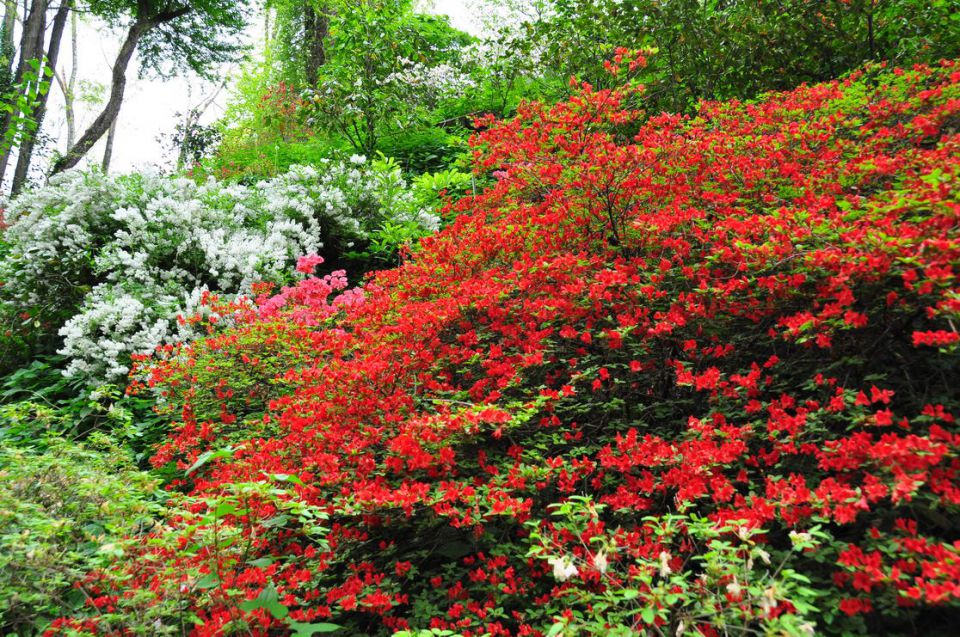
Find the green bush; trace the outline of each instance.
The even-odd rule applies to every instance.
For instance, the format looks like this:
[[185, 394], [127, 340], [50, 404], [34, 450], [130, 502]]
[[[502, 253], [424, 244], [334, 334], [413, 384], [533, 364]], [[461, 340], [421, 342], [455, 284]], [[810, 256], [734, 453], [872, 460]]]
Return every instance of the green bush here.
[[0, 430], [0, 630], [5, 635], [31, 635], [43, 630], [52, 619], [83, 607], [88, 601], [86, 595], [74, 585], [92, 571], [108, 565], [119, 555], [122, 538], [135, 537], [153, 528], [155, 516], [161, 508], [152, 495], [157, 485], [156, 479], [135, 469], [126, 453], [105, 436], [93, 436], [87, 445], [75, 444], [59, 438], [42, 439], [30, 448], [11, 445]]

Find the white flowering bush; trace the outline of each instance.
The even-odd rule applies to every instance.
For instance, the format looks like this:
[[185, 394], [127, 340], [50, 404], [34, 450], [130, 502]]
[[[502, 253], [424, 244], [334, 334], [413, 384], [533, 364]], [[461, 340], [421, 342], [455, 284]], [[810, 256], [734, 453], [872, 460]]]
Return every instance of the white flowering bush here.
[[462, 68], [454, 56], [454, 52], [449, 52], [452, 61], [431, 64], [402, 57], [399, 61], [400, 70], [393, 72], [383, 80], [383, 85], [394, 84], [397, 89], [404, 88], [411, 91], [413, 102], [432, 107], [442, 100], [460, 97], [464, 92], [477, 86], [476, 81]]
[[12, 202], [7, 212], [7, 253], [0, 263], [0, 293], [9, 313], [28, 307], [32, 318], [63, 337], [59, 353], [68, 357], [67, 375], [85, 377], [93, 384], [121, 381], [128, 371], [131, 353], [149, 353], [159, 344], [191, 337], [177, 316], [195, 314], [206, 291], [235, 296], [247, 293], [255, 282], [289, 283], [298, 256], [348, 249], [368, 243], [385, 228], [400, 225], [419, 235], [436, 229], [439, 218], [420, 209], [395, 164], [355, 156], [346, 161], [326, 160], [313, 167], [295, 166], [288, 173], [252, 186], [152, 175], [108, 176], [96, 171], [67, 173]]

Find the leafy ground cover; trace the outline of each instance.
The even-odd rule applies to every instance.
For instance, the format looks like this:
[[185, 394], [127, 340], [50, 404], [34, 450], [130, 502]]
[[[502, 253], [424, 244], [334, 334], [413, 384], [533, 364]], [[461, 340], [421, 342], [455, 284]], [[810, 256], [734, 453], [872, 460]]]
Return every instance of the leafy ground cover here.
[[[509, 635], [948, 634], [960, 601], [957, 393], [960, 125], [960, 68], [946, 62], [904, 70], [866, 69], [839, 81], [769, 95], [753, 103], [706, 103], [695, 116], [657, 115], [641, 122], [635, 84], [604, 91], [580, 84], [570, 100], [554, 106], [527, 103], [510, 122], [487, 121], [474, 141], [477, 172], [498, 177], [486, 191], [448, 204], [457, 220], [416, 249], [400, 268], [379, 273], [357, 290], [338, 272], [259, 297], [258, 308], [236, 306], [236, 326], [142, 361], [132, 392], [156, 393], [175, 430], [152, 460], [177, 475], [163, 527], [128, 540], [114, 564], [86, 575], [87, 611], [56, 621], [48, 634], [412, 634]], [[644, 60], [623, 50], [609, 68], [622, 78]]]

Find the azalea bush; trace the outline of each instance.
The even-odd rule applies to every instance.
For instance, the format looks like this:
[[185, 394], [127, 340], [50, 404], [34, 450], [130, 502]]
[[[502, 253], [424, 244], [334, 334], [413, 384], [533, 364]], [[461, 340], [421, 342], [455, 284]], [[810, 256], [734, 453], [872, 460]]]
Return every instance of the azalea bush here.
[[[644, 120], [639, 85], [600, 90], [579, 83], [571, 100], [552, 106], [530, 102], [511, 121], [484, 120], [474, 143], [477, 177], [496, 175], [491, 186], [448, 205], [457, 220], [416, 248], [401, 267], [379, 273], [359, 290], [350, 288], [343, 272], [308, 278], [236, 310], [233, 328], [141, 361], [133, 393], [156, 396], [173, 432], [152, 459], [194, 508], [87, 579], [93, 607], [56, 621], [49, 634], [123, 635], [145, 631], [137, 618], [150, 617], [151, 634], [249, 634], [560, 635], [949, 634], [960, 606], [958, 373], [960, 236], [960, 70], [951, 62], [902, 70], [870, 67], [841, 80], [772, 95], [754, 103], [704, 103], [694, 116], [659, 114]], [[606, 66], [621, 82], [644, 58], [621, 50]]]
[[[341, 255], [351, 249], [361, 257], [375, 238], [375, 254], [389, 259], [401, 245], [437, 228], [438, 217], [418, 206], [395, 165], [383, 160], [370, 162], [357, 155], [348, 161], [325, 160], [312, 167], [295, 167], [285, 174], [252, 186], [145, 175], [111, 177], [95, 171], [69, 173], [13, 201], [7, 213], [6, 253], [0, 262], [1, 299], [11, 322], [9, 339], [22, 332], [24, 342], [44, 333], [68, 360], [65, 372], [90, 384], [125, 381], [132, 353], [149, 353], [160, 344], [189, 338], [193, 333], [184, 318], [202, 310], [202, 300], [208, 293], [249, 294], [254, 282], [288, 283], [297, 257], [315, 253]], [[383, 239], [383, 232], [402, 227], [406, 232], [394, 244]]]

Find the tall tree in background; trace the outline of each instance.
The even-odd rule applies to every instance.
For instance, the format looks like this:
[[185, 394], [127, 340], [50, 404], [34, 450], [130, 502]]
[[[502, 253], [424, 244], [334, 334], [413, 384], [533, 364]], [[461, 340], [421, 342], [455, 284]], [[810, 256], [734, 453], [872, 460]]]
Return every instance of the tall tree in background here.
[[306, 51], [305, 60], [305, 73], [308, 84], [315, 86], [318, 82], [320, 69], [327, 62], [326, 43], [330, 29], [330, 8], [327, 4], [315, 5], [311, 0], [307, 0], [304, 4], [304, 26]]
[[55, 174], [74, 167], [109, 130], [116, 119], [124, 98], [129, 64], [135, 52], [139, 51], [142, 72], [155, 72], [164, 76], [176, 70], [188, 69], [208, 77], [216, 65], [234, 59], [240, 50], [235, 38], [245, 25], [245, 4], [226, 0], [198, 0], [190, 2], [172, 2], [168, 0], [139, 0], [133, 1], [91, 0], [89, 4], [93, 10], [113, 23], [128, 22], [127, 33], [113, 66], [110, 95], [101, 113], [66, 153], [54, 163], [51, 173]]
[[[52, 75], [58, 61], [61, 42], [72, 6], [72, 0], [62, 0], [55, 14], [48, 49], [43, 63], [48, 75]], [[26, 182], [36, 142], [36, 135], [30, 135], [24, 139], [20, 146], [18, 160], [14, 173], [11, 194], [16, 195], [21, 191]], [[38, 134], [45, 118], [49, 92], [43, 91], [36, 102], [29, 116], [35, 123]], [[41, 34], [40, 39], [42, 44], [43, 35]]]
[[319, 79], [319, 70], [329, 61], [329, 43], [331, 20], [339, 0], [268, 0], [265, 5], [265, 15], [267, 22], [266, 33], [268, 56], [275, 65], [283, 81], [299, 85], [304, 83], [314, 87]]
[[54, 76], [64, 97], [65, 113], [65, 118], [67, 129], [67, 148], [73, 147], [76, 139], [76, 115], [75, 106], [77, 98], [77, 87], [79, 60], [78, 26], [76, 12], [72, 12], [71, 17], [71, 67], [69, 76], [65, 71], [59, 73], [54, 67]]
[[4, 15], [0, 33], [0, 78], [0, 91], [5, 92], [9, 85], [12, 78], [12, 66], [15, 54], [14, 39], [14, 32], [18, 11], [18, 5], [16, 0], [4, 0]]
[[[17, 60], [10, 84], [7, 107], [0, 122], [0, 134], [7, 141], [0, 154], [0, 182], [3, 181], [14, 147], [14, 139], [28, 140], [30, 136], [26, 131], [19, 131], [25, 122], [33, 122], [31, 111], [39, 107], [36, 100], [45, 99], [43, 85], [43, 61], [46, 57], [45, 42], [48, 9], [50, 5], [49, 0], [32, 0], [24, 3], [20, 42], [16, 54]], [[51, 42], [51, 46], [59, 47], [59, 43]]]
[[317, 80], [310, 101], [314, 115], [310, 121], [320, 129], [342, 137], [356, 150], [371, 157], [387, 132], [393, 129], [415, 126], [422, 115], [418, 106], [419, 88], [404, 80], [401, 75], [412, 63], [435, 64], [443, 62], [455, 45], [469, 42], [469, 36], [452, 28], [447, 19], [418, 13], [412, 0], [339, 0], [331, 3], [330, 37], [326, 47], [329, 57], [323, 67], [317, 69]]

